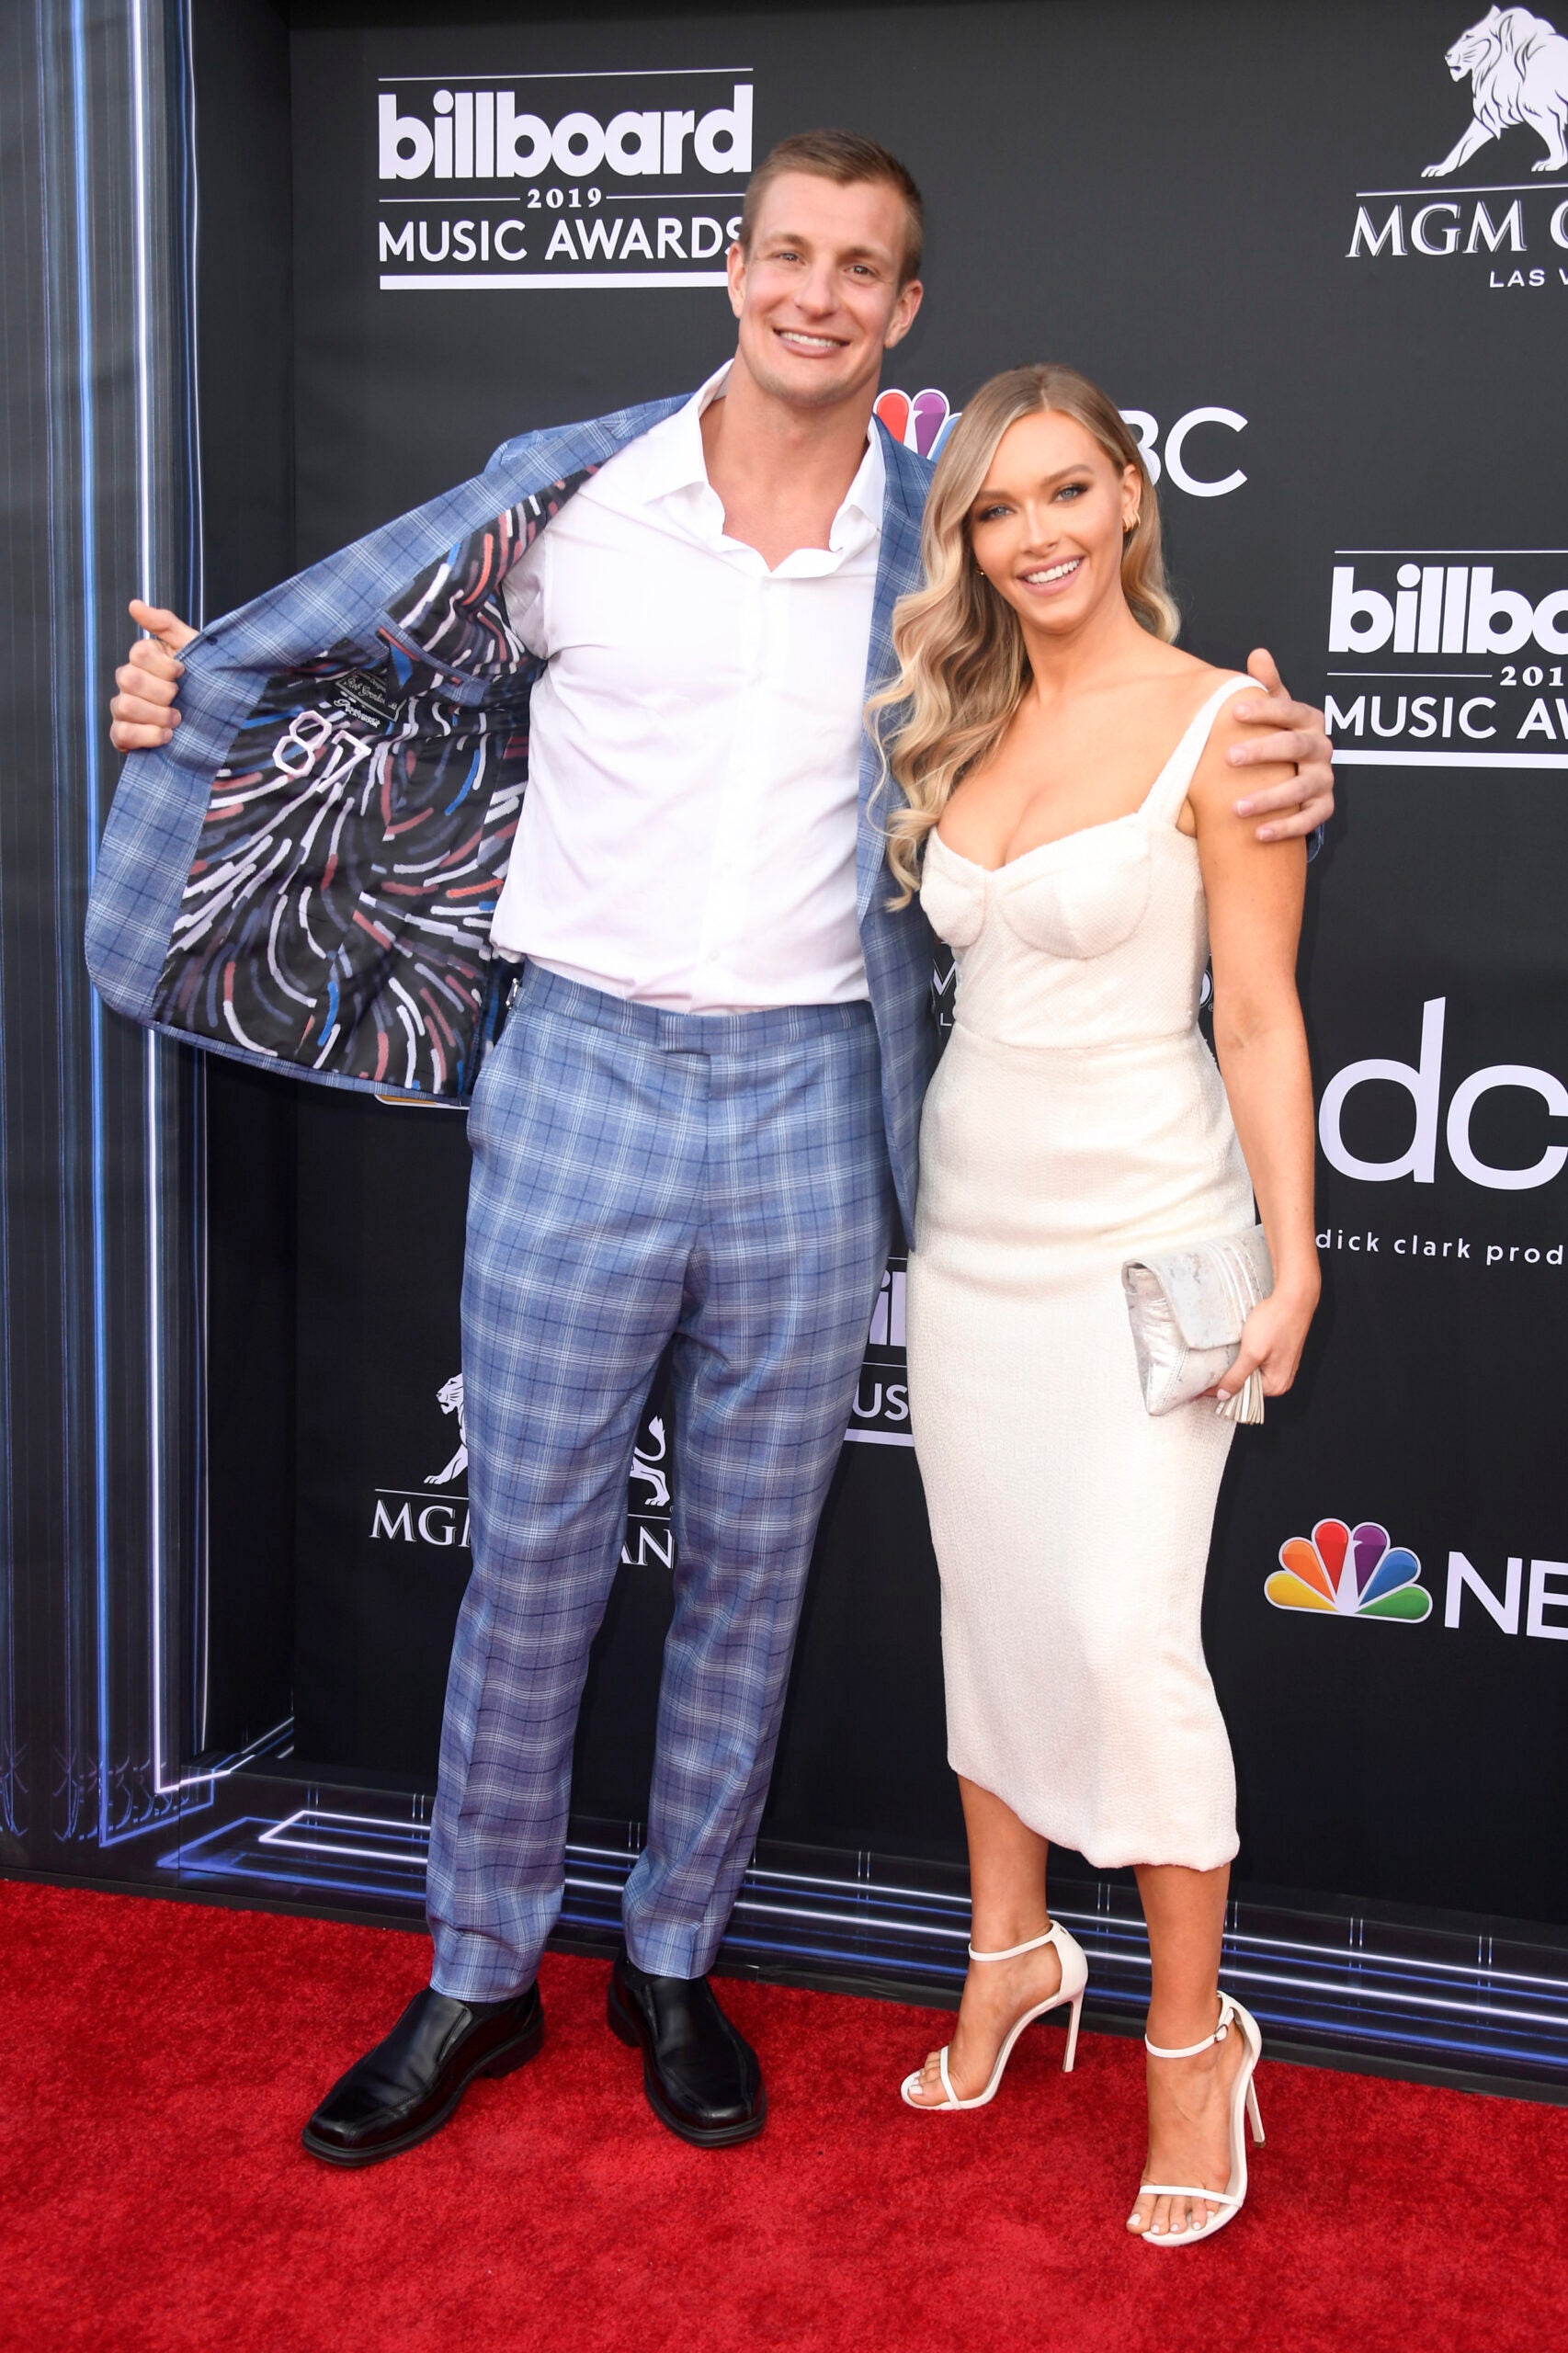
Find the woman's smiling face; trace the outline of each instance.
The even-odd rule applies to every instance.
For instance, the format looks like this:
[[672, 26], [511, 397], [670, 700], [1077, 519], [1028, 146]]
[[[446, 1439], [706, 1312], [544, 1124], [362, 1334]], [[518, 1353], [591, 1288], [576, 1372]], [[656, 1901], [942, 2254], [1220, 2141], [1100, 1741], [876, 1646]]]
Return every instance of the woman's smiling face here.
[[1108, 596], [1120, 593], [1121, 557], [1128, 525], [1137, 517], [1142, 485], [1135, 467], [1119, 468], [1085, 426], [1061, 411], [1042, 411], [1018, 419], [1003, 433], [970, 513], [970, 537], [975, 562], [1030, 631], [1066, 634], [1081, 626]]

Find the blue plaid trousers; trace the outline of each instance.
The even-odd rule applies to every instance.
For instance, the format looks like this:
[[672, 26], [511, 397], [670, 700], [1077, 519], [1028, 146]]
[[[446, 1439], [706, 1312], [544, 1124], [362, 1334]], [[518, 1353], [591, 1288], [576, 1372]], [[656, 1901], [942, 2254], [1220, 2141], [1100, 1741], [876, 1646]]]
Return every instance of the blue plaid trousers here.
[[632, 1451], [652, 1376], [671, 1339], [675, 1615], [665, 1647], [646, 1846], [624, 1891], [627, 1947], [643, 1969], [691, 1978], [710, 1966], [749, 1859], [767, 1791], [815, 1527], [846, 1428], [890, 1238], [892, 1199], [875, 1027], [866, 1004], [698, 1017], [621, 1001], [530, 966], [520, 1002], [482, 1074], [469, 1123], [473, 1155], [463, 1298], [463, 1347], [473, 1561], [449, 1669], [427, 1888], [437, 1989], [463, 1999], [497, 1999], [527, 1984], [561, 1907], [574, 1737], [588, 1657], [619, 1560]]

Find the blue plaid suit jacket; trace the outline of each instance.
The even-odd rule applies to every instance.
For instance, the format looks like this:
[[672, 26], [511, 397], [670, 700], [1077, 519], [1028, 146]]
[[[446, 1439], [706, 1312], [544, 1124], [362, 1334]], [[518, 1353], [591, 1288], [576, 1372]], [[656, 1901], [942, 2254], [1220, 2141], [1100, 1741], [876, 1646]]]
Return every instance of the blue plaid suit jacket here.
[[[512, 631], [502, 595], [506, 570], [592, 471], [683, 403], [669, 399], [505, 443], [481, 474], [210, 625], [185, 652], [180, 724], [168, 746], [127, 759], [105, 833], [88, 911], [85, 952], [94, 983], [117, 1012], [207, 1049], [332, 1084], [463, 1099], [498, 1029], [512, 973], [492, 955], [488, 938], [527, 779], [528, 696], [541, 665]], [[912, 1223], [919, 1108], [937, 1051], [930, 1010], [931, 938], [917, 904], [893, 914], [884, 903], [881, 756], [868, 732], [861, 751], [858, 912], [881, 1047], [887, 1137], [903, 1216]], [[867, 676], [868, 695], [892, 675], [891, 620], [895, 600], [918, 580], [920, 523], [930, 468], [878, 426], [887, 472], [883, 526]]]

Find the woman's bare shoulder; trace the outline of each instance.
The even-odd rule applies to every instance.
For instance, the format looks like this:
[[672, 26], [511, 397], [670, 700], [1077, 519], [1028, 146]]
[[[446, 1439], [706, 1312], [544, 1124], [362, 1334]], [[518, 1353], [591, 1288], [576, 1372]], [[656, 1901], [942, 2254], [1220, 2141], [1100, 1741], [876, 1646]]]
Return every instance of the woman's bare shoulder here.
[[1174, 711], [1185, 701], [1194, 711], [1228, 673], [1178, 647], [1153, 639], [1141, 653], [1136, 674], [1137, 683], [1168, 701]]
[[[1145, 680], [1161, 710], [1171, 722], [1184, 725], [1194, 718], [1224, 680], [1238, 675], [1173, 647], [1161, 646], [1160, 656], [1170, 657], [1154, 661], [1145, 674]], [[1222, 706], [1220, 717], [1223, 719], [1227, 706]]]

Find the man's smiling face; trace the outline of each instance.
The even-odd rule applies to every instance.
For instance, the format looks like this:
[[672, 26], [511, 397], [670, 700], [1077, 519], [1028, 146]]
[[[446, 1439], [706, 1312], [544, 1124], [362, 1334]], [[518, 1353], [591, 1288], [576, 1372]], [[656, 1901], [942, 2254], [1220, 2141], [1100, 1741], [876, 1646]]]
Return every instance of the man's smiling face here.
[[836, 183], [811, 173], [785, 172], [768, 185], [748, 253], [732, 246], [728, 262], [732, 304], [740, 322], [739, 355], [747, 371], [763, 391], [793, 405], [824, 406], [853, 398], [879, 379], [882, 354], [905, 335], [921, 300], [918, 281], [900, 284], [908, 225], [904, 202], [895, 188], [882, 182]]

